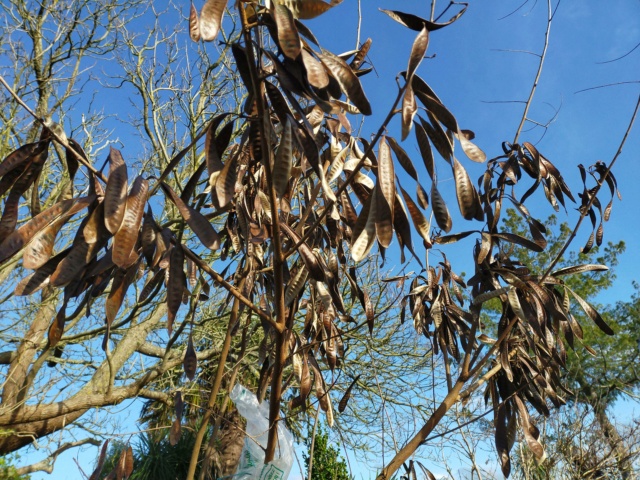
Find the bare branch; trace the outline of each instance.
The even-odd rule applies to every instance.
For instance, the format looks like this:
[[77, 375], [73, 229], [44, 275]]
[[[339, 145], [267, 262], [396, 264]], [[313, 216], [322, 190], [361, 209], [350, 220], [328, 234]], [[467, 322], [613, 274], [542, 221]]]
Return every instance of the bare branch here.
[[55, 450], [50, 456], [43, 460], [34, 464], [22, 467], [16, 468], [16, 474], [20, 476], [26, 475], [40, 471], [50, 474], [53, 472], [55, 462], [60, 454], [72, 448], [76, 448], [76, 447], [90, 444], [99, 447], [102, 443], [101, 441], [91, 438], [86, 438], [86, 439], [65, 443]]

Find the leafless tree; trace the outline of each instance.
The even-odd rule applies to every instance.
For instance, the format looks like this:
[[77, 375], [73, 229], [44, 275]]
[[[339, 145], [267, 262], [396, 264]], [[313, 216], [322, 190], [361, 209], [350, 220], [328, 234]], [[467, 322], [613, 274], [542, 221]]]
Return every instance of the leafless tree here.
[[[220, 100], [230, 93], [233, 80], [220, 77], [220, 69], [194, 48], [194, 61], [186, 64], [175, 56], [178, 33], [162, 24], [168, 12], [158, 12], [139, 2], [29, 2], [16, 0], [2, 5], [2, 76], [17, 97], [30, 106], [38, 118], [55, 118], [58, 125], [81, 144], [90, 159], [107, 156], [108, 139], [120, 125], [95, 109], [93, 96], [99, 97], [98, 90], [119, 81], [119, 94], [140, 108], [147, 128], [140, 131], [139, 140], [146, 148], [135, 163], [151, 172], [159, 170], [165, 159], [152, 152], [174, 155], [209, 110], [221, 108]], [[4, 365], [2, 387], [3, 434], [0, 438], [3, 453], [34, 443], [44, 448], [43, 439], [56, 430], [74, 428], [84, 440], [67, 442], [56, 437], [49, 441], [50, 458], [19, 470], [23, 473], [51, 469], [59, 453], [84, 443], [98, 444], [97, 436], [105, 433], [102, 427], [108, 407], [139, 396], [173, 404], [171, 393], [145, 388], [156, 379], [182, 365], [185, 344], [169, 353], [157, 332], [163, 328], [164, 305], [156, 301], [124, 302], [119, 320], [111, 325], [111, 338], [119, 340], [105, 355], [101, 347], [105, 329], [104, 319], [105, 299], [75, 301], [63, 298], [59, 290], [43, 285], [16, 281], [28, 274], [21, 264], [11, 261], [1, 266], [3, 304], [6, 314], [1, 335], [0, 363]], [[65, 148], [52, 143], [51, 152], [55, 159], [45, 164], [29, 194], [25, 194], [32, 216], [88, 187], [88, 177], [79, 178]], [[3, 117], [0, 150], [3, 159], [20, 144], [36, 142], [41, 126], [11, 96], [3, 96], [0, 113]], [[62, 304], [70, 307], [57, 318], [66, 322], [65, 334], [54, 346], [46, 335]], [[145, 39], [128, 32], [122, 19], [143, 18], [149, 28]], [[215, 357], [219, 348], [214, 339], [196, 355], [200, 361]], [[55, 251], [66, 251], [74, 241], [63, 228], [55, 244]], [[198, 330], [225, 316], [214, 312], [199, 319], [194, 328]], [[90, 421], [75, 422], [88, 410], [104, 412]], [[202, 82], [202, 89], [190, 83], [193, 78], [206, 74], [210, 82]], [[159, 101], [181, 107], [160, 113]], [[91, 68], [112, 63], [108, 71], [97, 73]], [[191, 165], [184, 163], [176, 174], [187, 175]], [[173, 212], [165, 212], [164, 217], [169, 223]], [[212, 304], [221, 299], [212, 294]], [[28, 297], [18, 296], [40, 290]], [[224, 54], [219, 61], [229, 61]]]

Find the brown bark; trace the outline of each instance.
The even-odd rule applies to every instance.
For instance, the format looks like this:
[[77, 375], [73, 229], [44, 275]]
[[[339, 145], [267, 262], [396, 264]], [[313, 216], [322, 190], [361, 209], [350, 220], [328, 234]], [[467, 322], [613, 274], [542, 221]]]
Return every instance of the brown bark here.
[[46, 293], [43, 295], [42, 306], [34, 316], [34, 319], [29, 329], [25, 335], [12, 359], [3, 388], [0, 411], [4, 410], [8, 407], [12, 407], [24, 399], [26, 392], [27, 378], [27, 374], [51, 321], [54, 317], [56, 312], [55, 304]]
[[35, 440], [43, 437], [61, 429], [73, 422], [82, 416], [88, 409], [83, 409], [67, 414], [44, 420], [18, 424], [8, 425], [8, 427], [16, 433], [14, 435], [4, 436], [0, 437], [0, 454], [4, 455], [15, 451], [31, 443]]

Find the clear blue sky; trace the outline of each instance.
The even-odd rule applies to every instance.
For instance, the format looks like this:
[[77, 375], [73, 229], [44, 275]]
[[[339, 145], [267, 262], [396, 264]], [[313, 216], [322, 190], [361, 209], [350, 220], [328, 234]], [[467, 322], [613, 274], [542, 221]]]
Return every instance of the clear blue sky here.
[[[560, 3], [552, 26], [546, 63], [530, 115], [537, 122], [544, 124], [557, 115], [546, 131], [538, 127], [522, 135], [521, 139], [534, 143], [541, 152], [558, 166], [575, 194], [582, 191], [577, 164], [590, 165], [597, 160], [610, 161], [619, 145], [640, 90], [640, 48], [617, 62], [601, 63], [620, 57], [640, 43], [640, 1], [601, 2], [591, 1]], [[457, 118], [462, 127], [475, 131], [477, 144], [491, 157], [501, 154], [501, 141], [512, 141], [524, 107], [521, 103], [492, 103], [527, 99], [539, 59], [533, 54], [499, 51], [508, 49], [539, 53], [543, 44], [546, 14], [546, 2], [529, 2], [511, 16], [501, 19], [517, 8], [521, 1], [487, 0], [472, 3], [467, 12], [456, 24], [431, 34], [428, 55], [435, 56], [424, 61], [418, 72], [432, 87]], [[361, 41], [373, 36], [370, 58], [377, 71], [363, 78], [364, 88], [374, 107], [374, 115], [364, 123], [363, 136], [375, 131], [387, 112], [395, 95], [395, 75], [406, 68], [408, 56], [415, 34], [390, 19], [376, 8], [394, 8], [428, 17], [429, 1], [363, 0]], [[632, 293], [631, 281], [640, 279], [638, 274], [640, 242], [638, 233], [640, 196], [640, 126], [636, 126], [615, 169], [623, 201], [615, 203], [610, 222], [605, 225], [605, 241], [625, 240], [628, 250], [622, 257], [615, 288], [601, 299], [608, 302], [627, 299]], [[356, 41], [357, 1], [346, 0], [327, 14], [307, 23], [324, 47], [336, 53], [353, 49]], [[53, 478], [80, 478], [70, 452], [59, 459]], [[484, 171], [458, 153], [474, 180]], [[98, 105], [107, 114], [119, 112], [127, 103], [123, 98], [121, 103]], [[637, 82], [579, 93], [583, 89], [618, 82]], [[417, 150], [411, 140], [404, 147], [421, 167]], [[82, 465], [91, 464], [95, 456], [95, 448], [82, 455]], [[542, 198], [538, 197], [540, 204], [539, 217], [544, 218], [551, 212]], [[574, 222], [577, 215], [570, 208], [567, 216], [562, 210], [558, 219]], [[471, 258], [454, 258], [454, 267], [464, 269]], [[389, 134], [399, 137], [399, 118], [392, 123]], [[453, 231], [467, 230], [467, 225], [455, 220]], [[576, 248], [589, 236], [589, 230], [582, 230]], [[33, 479], [52, 478], [45, 475], [34, 475]], [[451, 179], [443, 174], [441, 181], [445, 184]], [[188, 13], [188, 3], [184, 1], [184, 13]]]

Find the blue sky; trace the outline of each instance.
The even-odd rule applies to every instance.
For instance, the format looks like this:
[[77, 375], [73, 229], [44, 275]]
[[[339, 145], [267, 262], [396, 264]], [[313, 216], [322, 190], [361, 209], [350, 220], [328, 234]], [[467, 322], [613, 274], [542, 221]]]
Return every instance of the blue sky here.
[[[617, 149], [640, 91], [640, 48], [617, 62], [601, 63], [620, 57], [640, 43], [640, 3], [636, 0], [602, 2], [561, 2], [551, 28], [549, 49], [530, 117], [543, 125], [555, 117], [546, 131], [538, 126], [523, 134], [520, 139], [530, 141], [560, 169], [575, 195], [582, 189], [577, 164], [588, 166], [598, 160], [610, 161]], [[526, 100], [538, 65], [538, 58], [532, 54], [500, 51], [515, 50], [539, 53], [543, 45], [547, 3], [530, 1], [514, 14], [506, 16], [520, 5], [521, 1], [487, 0], [471, 4], [466, 14], [452, 26], [432, 33], [427, 54], [434, 57], [424, 60], [417, 73], [430, 84], [462, 126], [476, 132], [475, 143], [491, 157], [501, 154], [501, 141], [512, 141], [523, 110], [522, 103], [495, 103]], [[366, 120], [362, 132], [365, 137], [376, 130], [395, 97], [395, 75], [406, 68], [409, 51], [416, 33], [408, 30], [378, 11], [378, 7], [397, 9], [428, 17], [429, 2], [412, 0], [363, 0], [361, 41], [373, 37], [370, 59], [376, 70], [362, 79], [365, 91], [374, 106], [374, 115]], [[626, 240], [627, 249], [617, 270], [618, 278], [614, 288], [601, 298], [602, 303], [630, 298], [633, 280], [638, 280], [640, 240], [638, 235], [640, 192], [637, 182], [640, 177], [640, 132], [636, 125], [614, 171], [624, 201], [615, 203], [610, 221], [605, 226], [605, 241]], [[357, 1], [345, 0], [342, 4], [315, 20], [307, 22], [324, 48], [336, 53], [353, 49], [356, 43]], [[59, 459], [53, 477], [36, 475], [32, 478], [80, 478], [72, 458], [78, 452], [70, 452]], [[552, 212], [542, 197], [538, 196], [529, 205], [535, 216], [542, 219]], [[452, 260], [455, 267], [464, 270], [471, 260], [464, 248]], [[484, 168], [466, 160], [460, 152], [458, 156], [475, 180]], [[124, 100], [100, 106], [106, 114], [116, 113], [127, 105]], [[411, 136], [404, 147], [420, 169], [419, 155]], [[576, 215], [569, 204], [569, 210], [558, 214], [560, 221], [575, 222]], [[88, 449], [81, 457], [82, 465], [92, 465], [96, 449]], [[582, 89], [619, 82], [637, 82], [578, 93]], [[389, 134], [399, 138], [399, 117], [389, 127]], [[588, 238], [589, 230], [583, 230], [578, 234], [577, 249]], [[469, 229], [462, 221], [454, 219], [453, 232]], [[450, 192], [453, 182], [444, 172], [440, 181]], [[390, 257], [390, 264], [398, 264], [397, 257]], [[366, 466], [360, 464], [358, 471], [367, 472]], [[184, 2], [184, 14], [188, 13], [188, 3]], [[159, 8], [164, 2], [158, 1], [154, 4]], [[134, 429], [129, 419], [125, 424]], [[449, 210], [456, 210], [454, 201]]]
[[[519, 140], [534, 143], [542, 154], [558, 166], [575, 195], [582, 190], [577, 165], [581, 163], [587, 166], [598, 160], [609, 161], [615, 154], [632, 112], [640, 90], [640, 83], [622, 85], [578, 93], [579, 90], [617, 82], [640, 81], [640, 48], [618, 62], [599, 64], [623, 55], [640, 42], [640, 6], [636, 1], [603, 3], [596, 2], [568, 2], [560, 4], [551, 28], [550, 43], [544, 68], [529, 117], [544, 125], [557, 114], [555, 120], [545, 132], [540, 126], [522, 134]], [[454, 25], [432, 33], [427, 54], [436, 56], [424, 61], [418, 72], [432, 87], [457, 118], [462, 128], [472, 129], [476, 134], [475, 141], [491, 158], [501, 154], [501, 141], [512, 141], [523, 111], [522, 103], [487, 103], [525, 100], [528, 96], [538, 64], [538, 56], [499, 50], [517, 50], [538, 53], [542, 50], [547, 11], [545, 2], [529, 2], [517, 12], [505, 19], [522, 2], [486, 1], [472, 3], [465, 15]], [[374, 118], [367, 121], [363, 132], [370, 132], [387, 112], [395, 90], [394, 76], [381, 73], [405, 70], [409, 50], [415, 34], [389, 19], [369, 2], [363, 8], [362, 38], [374, 38], [370, 56], [381, 77], [370, 74], [363, 82], [369, 99], [383, 99], [374, 110]], [[617, 271], [616, 297], [622, 299], [630, 295], [637, 265], [634, 260], [640, 244], [637, 236], [629, 234], [628, 226], [638, 222], [640, 217], [634, 207], [640, 199], [638, 189], [633, 182], [640, 172], [637, 155], [640, 145], [640, 135], [635, 128], [614, 171], [624, 202], [615, 202], [611, 221], [605, 225], [605, 241], [626, 240], [627, 251]], [[347, 2], [309, 24], [324, 46], [336, 51], [351, 49], [356, 39], [351, 28], [357, 11], [355, 2]], [[374, 2], [382, 8], [392, 8], [424, 15], [428, 14], [427, 2], [401, 1]], [[541, 219], [553, 212], [539, 195], [531, 205]], [[459, 152], [458, 156], [475, 180], [482, 172], [484, 167], [475, 165]], [[326, 21], [336, 30], [350, 34], [323, 36], [320, 28]], [[558, 215], [560, 221], [575, 222], [575, 213], [570, 205], [568, 215], [561, 210]], [[404, 147], [419, 166], [419, 155], [415, 146], [405, 143]], [[399, 136], [399, 118], [391, 124], [390, 135]], [[577, 247], [588, 238], [589, 230], [578, 235]], [[463, 222], [454, 222], [454, 232], [467, 229]], [[441, 182], [448, 181], [445, 173]]]

